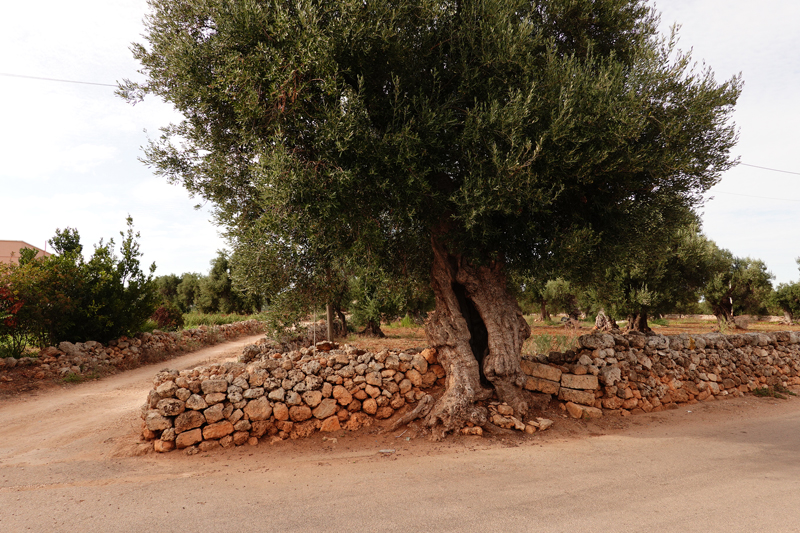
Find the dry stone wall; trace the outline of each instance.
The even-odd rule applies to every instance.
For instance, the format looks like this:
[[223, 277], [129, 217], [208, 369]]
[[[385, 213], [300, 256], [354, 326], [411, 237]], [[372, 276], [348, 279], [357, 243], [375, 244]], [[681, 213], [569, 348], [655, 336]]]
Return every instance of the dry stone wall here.
[[800, 334], [794, 332], [726, 334], [715, 333], [698, 335], [683, 334], [674, 336], [631, 334], [595, 334], [578, 337], [578, 349], [564, 353], [552, 352], [548, 355], [528, 358], [522, 361], [522, 370], [529, 376], [524, 388], [532, 391], [549, 394], [563, 402], [570, 415], [576, 418], [591, 418], [609, 414], [627, 414], [677, 408], [678, 404], [712, 400], [728, 396], [738, 396], [762, 387], [800, 385]]
[[154, 449], [159, 452], [188, 448], [189, 453], [248, 443], [255, 444], [264, 436], [278, 440], [308, 436], [317, 431], [355, 430], [379, 420], [391, 418], [396, 411], [423, 398], [427, 390], [443, 383], [445, 371], [437, 362], [434, 350], [370, 353], [346, 345], [340, 348], [335, 343], [321, 342], [314, 347], [285, 352], [266, 342], [246, 347], [240, 362], [198, 367], [192, 370], [160, 372], [154, 379], [154, 385], [142, 410], [144, 439], [154, 442]]
[[202, 326], [177, 332], [164, 332], [156, 330], [151, 333], [141, 333], [132, 338], [124, 337], [111, 341], [106, 346], [93, 340], [82, 343], [62, 342], [58, 345], [41, 350], [38, 357], [10, 358], [0, 358], [0, 369], [4, 374], [22, 372], [35, 379], [62, 378], [72, 375], [82, 376], [112, 372], [118, 369], [125, 369], [159, 361], [205, 346], [214, 344], [244, 335], [253, 335], [264, 331], [264, 323], [254, 320], [250, 320], [218, 326]]
[[[288, 352], [265, 341], [245, 348], [239, 362], [198, 367], [192, 370], [159, 372], [142, 410], [143, 435], [159, 453], [181, 448], [191, 453], [244, 444], [256, 445], [262, 438], [280, 439], [307, 437], [317, 431], [355, 430], [406, 412], [435, 388], [444, 386], [445, 373], [433, 349], [372, 353], [324, 341], [312, 347]], [[540, 407], [556, 401], [574, 418], [591, 418], [606, 415], [625, 415], [675, 408], [682, 403], [692, 403], [745, 394], [760, 387], [800, 385], [800, 335], [793, 333], [724, 335], [717, 334], [664, 336], [594, 334], [579, 337], [577, 350], [523, 358], [520, 365], [527, 376], [525, 388], [535, 393]], [[522, 422], [506, 404], [488, 402], [489, 419], [497, 426], [531, 433], [549, 428], [553, 421], [543, 418]], [[481, 427], [464, 427], [462, 434], [482, 435]]]

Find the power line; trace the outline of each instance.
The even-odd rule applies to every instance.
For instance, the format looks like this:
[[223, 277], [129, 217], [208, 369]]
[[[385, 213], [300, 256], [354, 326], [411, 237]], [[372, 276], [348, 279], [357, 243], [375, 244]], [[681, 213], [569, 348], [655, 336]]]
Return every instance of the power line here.
[[794, 199], [783, 198], [767, 197], [751, 195], [737, 193], [733, 193], [721, 191], [714, 191], [713, 194], [723, 194], [739, 196], [751, 198], [763, 199], [772, 200], [786, 201], [795, 202], [800, 202], [800, 200]]
[[101, 83], [71, 80], [59, 79], [44, 77], [31, 76], [14, 74], [6, 73], [0, 73], [0, 76], [13, 77], [20, 78], [37, 80], [58, 82], [80, 84], [102, 86], [113, 87], [117, 88], [119, 85]]
[[740, 165], [755, 168], [766, 170], [783, 173], [796, 175], [800, 175], [800, 172], [795, 172], [776, 169], [760, 166], [743, 163], [739, 163]]

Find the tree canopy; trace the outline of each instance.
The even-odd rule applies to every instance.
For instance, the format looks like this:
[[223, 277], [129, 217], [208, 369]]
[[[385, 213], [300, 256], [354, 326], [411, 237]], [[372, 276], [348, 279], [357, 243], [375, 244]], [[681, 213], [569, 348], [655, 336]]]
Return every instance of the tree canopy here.
[[119, 92], [134, 102], [149, 92], [172, 103], [186, 119], [168, 126], [146, 149], [146, 160], [161, 174], [212, 202], [234, 250], [258, 248], [289, 269], [283, 289], [299, 288], [343, 261], [358, 262], [399, 278], [430, 279], [438, 306], [428, 324], [428, 339], [438, 350], [452, 385], [427, 420], [451, 430], [465, 420], [481, 421], [481, 412], [466, 405], [483, 396], [486, 383], [518, 410], [528, 409], [518, 392], [520, 347], [529, 330], [506, 288], [507, 274], [563, 271], [588, 272], [687, 223], [703, 194], [733, 162], [727, 153], [737, 139], [730, 117], [742, 83], [738, 77], [718, 83], [710, 69], [696, 70], [689, 55], [678, 51], [675, 38], [658, 36], [656, 12], [642, 0], [394, 0], [322, 2], [314, 0], [151, 0], [144, 43], [133, 46], [147, 81], [122, 85]]

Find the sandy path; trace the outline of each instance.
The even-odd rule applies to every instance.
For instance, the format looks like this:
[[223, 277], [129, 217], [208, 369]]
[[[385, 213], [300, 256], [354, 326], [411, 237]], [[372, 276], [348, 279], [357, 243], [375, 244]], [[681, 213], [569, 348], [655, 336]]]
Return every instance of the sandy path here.
[[143, 404], [155, 373], [162, 368], [186, 369], [208, 362], [233, 360], [240, 354], [243, 346], [254, 342], [264, 335], [255, 335], [213, 346], [174, 359], [145, 366], [100, 380], [78, 385], [65, 386], [56, 390], [45, 390], [20, 399], [4, 400], [0, 405], [0, 464], [34, 464], [102, 458], [125, 452], [119, 448], [129, 448], [128, 432], [140, 430], [141, 420], [131, 416]]
[[[234, 357], [246, 339], [204, 350], [170, 362], [0, 406], [0, 531], [436, 531], [800, 531], [800, 401], [745, 398], [699, 404], [674, 411], [591, 423], [559, 419], [554, 429], [525, 441], [504, 442], [458, 436], [441, 444], [369, 433], [337, 435], [336, 443], [319, 435], [306, 440], [244, 447], [189, 457], [181, 453], [133, 456], [139, 408], [158, 368], [193, 366], [202, 360]], [[385, 456], [377, 452], [388, 447], [397, 450]], [[81, 412], [84, 405], [94, 406], [89, 415]]]

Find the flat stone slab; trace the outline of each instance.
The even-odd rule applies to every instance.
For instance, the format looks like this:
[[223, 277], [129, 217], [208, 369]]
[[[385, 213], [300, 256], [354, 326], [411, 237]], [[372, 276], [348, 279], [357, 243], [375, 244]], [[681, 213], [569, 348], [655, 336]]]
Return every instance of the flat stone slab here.
[[572, 389], [562, 386], [559, 390], [558, 397], [560, 400], [585, 405], [593, 405], [595, 400], [595, 396], [593, 392], [588, 392], [588, 391]]
[[562, 372], [560, 369], [549, 365], [522, 360], [521, 365], [522, 370], [526, 375], [551, 381], [558, 382], [561, 380]]
[[561, 383], [562, 387], [566, 387], [571, 389], [590, 390], [595, 390], [599, 388], [598, 378], [596, 376], [589, 374], [582, 375], [568, 374], [562, 374], [561, 379]]
[[547, 394], [558, 394], [560, 387], [561, 387], [559, 382], [535, 377], [528, 377], [526, 382], [524, 388], [531, 391], [538, 391]]

